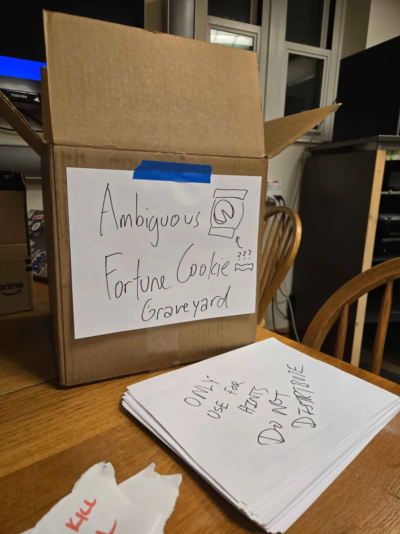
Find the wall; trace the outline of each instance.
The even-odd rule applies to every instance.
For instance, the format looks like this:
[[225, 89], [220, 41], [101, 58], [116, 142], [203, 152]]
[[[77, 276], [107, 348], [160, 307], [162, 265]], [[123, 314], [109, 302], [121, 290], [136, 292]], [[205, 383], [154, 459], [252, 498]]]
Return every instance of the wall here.
[[348, 0], [346, 15], [346, 19], [343, 42], [342, 57], [346, 57], [365, 49], [376, 45], [400, 35], [400, 0]]
[[400, 0], [371, 0], [371, 10], [369, 20], [368, 34], [366, 47], [369, 48], [387, 40], [391, 39], [400, 35]]
[[43, 210], [42, 187], [41, 183], [41, 179], [26, 179], [27, 199], [27, 210]]
[[145, 0], [145, 5], [144, 26], [146, 30], [163, 32], [163, 0]]
[[342, 58], [349, 56], [365, 49], [367, 45], [368, 29], [371, 6], [371, 0], [348, 0], [346, 14], [342, 53]]
[[[269, 161], [268, 179], [278, 179], [282, 181], [282, 195], [287, 205], [298, 211], [299, 194], [295, 200], [300, 182], [304, 160], [305, 150], [308, 144], [298, 142], [288, 147], [285, 151]], [[285, 294], [289, 294], [291, 290], [293, 273], [291, 269], [288, 274], [281, 288]], [[275, 313], [275, 327], [279, 330], [288, 328], [289, 322]], [[277, 297], [278, 304], [281, 310], [287, 315], [286, 300], [279, 291]], [[267, 329], [273, 329], [272, 311], [270, 305], [265, 316]]]

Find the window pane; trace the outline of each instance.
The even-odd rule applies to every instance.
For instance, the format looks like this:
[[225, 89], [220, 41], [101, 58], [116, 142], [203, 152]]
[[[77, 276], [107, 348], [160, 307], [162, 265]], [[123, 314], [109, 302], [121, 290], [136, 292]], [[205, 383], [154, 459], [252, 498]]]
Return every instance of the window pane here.
[[208, 0], [208, 15], [237, 21], [241, 22], [250, 23], [251, 0]]
[[317, 47], [321, 47], [321, 36], [324, 0], [288, 0], [287, 20], [286, 31], [286, 41], [298, 43]]
[[320, 102], [324, 64], [324, 60], [295, 54], [289, 54], [285, 104], [285, 116], [309, 110], [320, 107]]
[[235, 48], [253, 51], [254, 49], [254, 38], [250, 36], [215, 29], [211, 28], [210, 37], [211, 43], [214, 43]]

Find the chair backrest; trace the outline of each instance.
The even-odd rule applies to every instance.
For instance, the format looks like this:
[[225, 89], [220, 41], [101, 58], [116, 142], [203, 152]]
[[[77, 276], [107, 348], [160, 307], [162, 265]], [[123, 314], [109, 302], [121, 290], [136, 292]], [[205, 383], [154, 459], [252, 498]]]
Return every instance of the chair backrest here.
[[301, 239], [302, 228], [300, 219], [297, 213], [287, 207], [275, 207], [266, 210], [263, 231], [263, 241], [260, 288], [260, 296], [258, 312], [258, 324], [262, 324], [267, 309], [275, 294], [279, 288], [293, 263], [298, 251]]
[[334, 352], [334, 356], [342, 360], [344, 351], [348, 322], [348, 316], [349, 306], [355, 302], [362, 296], [374, 289], [385, 284], [386, 286], [381, 306], [372, 354], [372, 364], [371, 371], [375, 374], [379, 374], [381, 366], [387, 330], [389, 321], [392, 302], [393, 284], [394, 280], [400, 278], [400, 258], [396, 258], [365, 271], [351, 280], [334, 293], [321, 308], [311, 323], [303, 339], [303, 344], [319, 350], [331, 328], [339, 317], [339, 323]]

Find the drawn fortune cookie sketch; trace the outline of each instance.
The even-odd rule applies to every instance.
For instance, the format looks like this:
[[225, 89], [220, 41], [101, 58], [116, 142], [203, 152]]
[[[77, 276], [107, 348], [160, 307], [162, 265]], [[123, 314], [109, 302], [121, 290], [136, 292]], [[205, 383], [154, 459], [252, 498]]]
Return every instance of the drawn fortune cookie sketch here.
[[215, 189], [214, 194], [214, 201], [211, 212], [210, 219], [210, 225], [209, 235], [217, 236], [232, 239], [242, 220], [244, 215], [244, 200], [248, 191], [243, 189]]

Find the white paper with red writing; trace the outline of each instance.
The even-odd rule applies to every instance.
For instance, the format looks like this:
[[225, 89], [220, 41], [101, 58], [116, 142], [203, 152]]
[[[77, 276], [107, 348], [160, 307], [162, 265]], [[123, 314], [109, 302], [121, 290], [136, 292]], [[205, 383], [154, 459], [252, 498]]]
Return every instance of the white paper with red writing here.
[[166, 521], [172, 512], [179, 493], [179, 487], [182, 475], [161, 476], [154, 471], [154, 464], [119, 485], [116, 484], [114, 469], [110, 463], [103, 462], [93, 466], [83, 475], [75, 485], [71, 493], [54, 506], [37, 524], [34, 528], [24, 534], [133, 534], [162, 534]]

